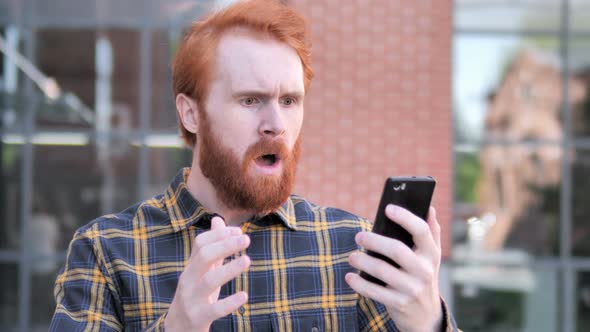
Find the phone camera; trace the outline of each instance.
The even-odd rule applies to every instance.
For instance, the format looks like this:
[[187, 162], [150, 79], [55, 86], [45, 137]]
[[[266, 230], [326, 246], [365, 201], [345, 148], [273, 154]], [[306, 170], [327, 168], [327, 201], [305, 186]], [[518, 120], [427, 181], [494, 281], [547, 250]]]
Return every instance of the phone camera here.
[[401, 183], [393, 186], [394, 191], [398, 191], [402, 190], [401, 191], [405, 190], [406, 186], [406, 183]]

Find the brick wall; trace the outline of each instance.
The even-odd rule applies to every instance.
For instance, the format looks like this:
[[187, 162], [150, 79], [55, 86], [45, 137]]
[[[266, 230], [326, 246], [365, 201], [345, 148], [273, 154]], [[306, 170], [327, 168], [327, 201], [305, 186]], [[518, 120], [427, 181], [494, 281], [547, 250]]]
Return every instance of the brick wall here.
[[434, 201], [443, 229], [443, 244], [444, 256], [449, 254], [452, 198], [452, 158], [451, 63], [452, 1], [427, 0], [413, 1], [384, 0], [358, 1], [323, 0], [291, 0], [288, 2], [307, 15], [313, 34], [313, 59], [316, 75], [307, 99], [303, 133], [303, 152], [296, 191], [319, 204], [337, 207], [373, 219], [385, 178], [390, 175], [433, 175], [438, 183]]

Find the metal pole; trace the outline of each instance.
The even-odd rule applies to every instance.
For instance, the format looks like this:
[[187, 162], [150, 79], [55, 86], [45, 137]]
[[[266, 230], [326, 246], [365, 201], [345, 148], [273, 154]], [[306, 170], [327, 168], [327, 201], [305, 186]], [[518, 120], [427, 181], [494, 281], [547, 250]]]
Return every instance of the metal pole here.
[[572, 188], [570, 150], [574, 146], [571, 144], [572, 126], [572, 118], [569, 100], [569, 84], [570, 80], [569, 63], [569, 0], [563, 0], [561, 9], [560, 42], [560, 46], [562, 69], [562, 103], [561, 107], [563, 123], [562, 131], [563, 135], [562, 147], [564, 156], [561, 161], [561, 176], [562, 180], [560, 200], [560, 219], [561, 223], [560, 242], [560, 257], [563, 264], [563, 290], [562, 303], [563, 313], [561, 330], [565, 332], [574, 332], [576, 324], [575, 319], [575, 297], [574, 272], [572, 268], [571, 259], [572, 201]]
[[139, 128], [140, 148], [138, 161], [137, 192], [136, 196], [138, 200], [145, 199], [145, 194], [148, 186], [150, 169], [149, 160], [150, 151], [146, 143], [146, 139], [150, 129], [151, 109], [152, 70], [152, 27], [150, 22], [152, 22], [154, 2], [149, 0], [144, 8], [145, 19], [140, 32], [140, 48], [139, 105], [140, 109]]

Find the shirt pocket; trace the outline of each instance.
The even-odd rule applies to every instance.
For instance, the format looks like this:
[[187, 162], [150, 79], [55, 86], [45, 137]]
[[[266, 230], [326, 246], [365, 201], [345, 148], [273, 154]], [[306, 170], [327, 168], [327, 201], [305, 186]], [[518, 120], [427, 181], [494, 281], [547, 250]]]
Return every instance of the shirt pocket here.
[[310, 311], [300, 312], [273, 313], [271, 317], [272, 331], [289, 332], [319, 332], [342, 331], [359, 331], [358, 326], [358, 319], [356, 310], [350, 310], [347, 307], [346, 310], [337, 310], [335, 309], [331, 311], [319, 309], [315, 312]]

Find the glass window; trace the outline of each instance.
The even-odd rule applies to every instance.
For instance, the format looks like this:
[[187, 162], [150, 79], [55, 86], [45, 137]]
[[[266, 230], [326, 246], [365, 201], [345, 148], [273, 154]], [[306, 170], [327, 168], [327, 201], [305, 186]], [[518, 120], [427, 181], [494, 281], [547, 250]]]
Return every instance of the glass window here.
[[15, 139], [19, 139], [13, 135], [2, 135], [2, 142], [0, 142], [0, 154], [1, 158], [0, 169], [0, 203], [2, 206], [0, 208], [0, 249], [14, 249], [19, 248], [22, 221], [21, 220], [21, 197], [22, 163], [22, 144], [13, 144], [6, 142]]
[[590, 32], [590, 3], [586, 0], [569, 0], [570, 4], [570, 25], [571, 29], [574, 33], [579, 32]]
[[561, 5], [559, 0], [538, 0], [506, 1], [474, 0], [455, 0], [455, 15], [454, 20], [456, 28], [468, 30], [468, 29], [474, 29], [507, 30], [511, 31], [518, 30], [531, 30], [546, 29], [558, 30], [560, 25], [560, 7]]
[[578, 149], [573, 156], [572, 170], [572, 214], [573, 220], [572, 239], [573, 255], [586, 257], [590, 257], [590, 244], [587, 239], [590, 238], [590, 225], [588, 221], [590, 218], [590, 207], [588, 203], [588, 193], [590, 190], [590, 150], [586, 149]]
[[11, 56], [9, 57], [0, 51], [0, 131], [7, 132], [17, 132], [23, 129], [25, 114], [32, 106], [24, 94], [23, 83], [27, 79], [18, 66], [23, 64], [17, 60], [12, 54], [13, 53], [23, 54], [23, 31], [13, 26], [0, 26], [0, 35], [4, 41], [5, 49], [10, 50]]
[[15, 19], [18, 17], [17, 14], [18, 13], [21, 6], [16, 6], [18, 5], [22, 5], [23, 2], [1, 1], [0, 2], [0, 24], [6, 24], [15, 23]]
[[[150, 148], [150, 162], [149, 191], [150, 192], [142, 195], [145, 199], [159, 194], [164, 193], [174, 176], [184, 167], [190, 167], [192, 160], [192, 154], [189, 149], [179, 148]], [[164, 141], [162, 138], [160, 142]]]
[[146, 12], [143, 8], [147, 5], [144, 1], [138, 0], [116, 1], [118, 0], [81, 0], [77, 1], [65, 0], [54, 0], [50, 2], [49, 1], [29, 1], [27, 16], [32, 21], [44, 26], [67, 25], [73, 25], [98, 26], [103, 24], [116, 25], [128, 25], [133, 24], [139, 26], [142, 21], [146, 16]]
[[559, 57], [559, 40], [551, 37], [524, 37], [520, 36], [500, 37], [473, 35], [459, 35], [454, 37], [454, 71], [453, 75], [455, 124], [458, 143], [483, 141], [494, 142], [506, 140], [513, 141], [559, 141], [561, 137], [560, 107], [562, 99], [560, 62]]
[[[492, 144], [482, 146], [479, 150], [470, 152], [457, 152], [455, 160], [455, 188], [456, 198], [454, 240], [454, 250], [473, 252], [477, 253], [479, 249], [490, 252], [509, 255], [516, 254], [542, 256], [553, 256], [558, 254], [559, 218], [559, 201], [561, 178], [560, 164], [561, 148], [557, 145], [546, 145], [532, 146], [524, 144]], [[466, 220], [477, 215], [480, 220], [477, 224], [468, 224]]]
[[576, 137], [590, 137], [590, 59], [588, 55], [590, 54], [590, 36], [586, 38], [573, 38], [570, 43], [569, 52], [569, 59], [571, 71], [571, 80], [569, 88], [570, 103], [572, 111], [572, 118], [574, 133]]
[[56, 255], [61, 250], [65, 250], [77, 228], [104, 214], [118, 212], [136, 202], [138, 155], [137, 148], [123, 142], [112, 142], [106, 145], [98, 144], [81, 144], [77, 146], [58, 145], [62, 136], [50, 137], [43, 144], [35, 146], [34, 186], [33, 209], [29, 227], [32, 231], [32, 238], [36, 233], [40, 237], [31, 239], [32, 243], [44, 243], [46, 247], [44, 250], [46, 255]]
[[101, 130], [129, 133], [130, 129], [138, 127], [139, 119], [139, 31], [112, 28], [103, 30], [85, 29], [66, 29], [52, 28], [40, 30], [37, 35], [37, 47], [39, 68], [47, 76], [54, 79], [60, 89], [57, 99], [47, 98], [38, 112], [37, 123], [38, 127], [94, 128]]
[[34, 331], [47, 331], [56, 306], [53, 292], [54, 284], [60, 268], [63, 266], [64, 262], [61, 260], [50, 259], [38, 257], [32, 261], [31, 268], [31, 294], [30, 303], [31, 325]]
[[19, 280], [18, 282], [19, 273], [18, 264], [11, 264], [1, 263], [0, 268], [0, 330], [5, 331], [17, 331], [17, 322], [19, 313], [18, 308], [18, 302], [19, 296], [18, 292], [19, 288]]
[[575, 293], [577, 296], [577, 331], [580, 332], [590, 331], [590, 272], [578, 273], [578, 279], [577, 290]]
[[171, 63], [172, 57], [176, 50], [177, 35], [166, 30], [160, 30], [152, 34], [152, 56], [153, 64], [152, 81], [151, 108], [152, 112], [151, 119], [151, 128], [159, 130], [165, 130], [171, 133], [178, 133], [178, 129], [176, 113], [175, 98], [173, 91], [172, 82]]
[[459, 266], [455, 268], [452, 274], [454, 285], [453, 291], [454, 297], [455, 317], [461, 329], [465, 331], [483, 331], [494, 332], [517, 331], [559, 331], [558, 327], [560, 307], [560, 289], [557, 271], [546, 269], [535, 269], [524, 266], [510, 266], [476, 264]]

